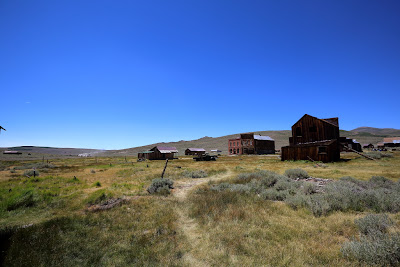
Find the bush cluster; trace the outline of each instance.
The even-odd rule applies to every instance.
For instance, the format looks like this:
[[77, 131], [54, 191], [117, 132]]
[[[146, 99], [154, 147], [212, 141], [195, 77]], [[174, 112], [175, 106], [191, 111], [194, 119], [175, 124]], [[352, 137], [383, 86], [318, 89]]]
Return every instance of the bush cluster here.
[[306, 171], [302, 169], [298, 168], [294, 169], [289, 169], [285, 171], [284, 175], [292, 179], [303, 179], [308, 178], [310, 177]]
[[375, 159], [388, 158], [392, 158], [393, 156], [392, 154], [384, 153], [382, 153], [378, 151], [371, 151], [373, 152], [369, 152], [365, 154], [370, 157]]
[[158, 193], [163, 195], [170, 194], [170, 189], [173, 189], [173, 181], [169, 179], [165, 178], [157, 178], [153, 180], [152, 183], [147, 190], [150, 194]]
[[360, 235], [359, 239], [353, 238], [353, 240], [345, 243], [342, 247], [341, 251], [344, 257], [357, 260], [363, 263], [380, 266], [400, 266], [400, 233], [396, 232], [392, 233], [388, 231], [388, 228], [393, 225], [393, 221], [385, 214], [371, 214], [354, 221], [360, 231]]
[[223, 183], [212, 186], [210, 190], [217, 191], [228, 191], [242, 193], [250, 193], [257, 194], [264, 199], [269, 200], [285, 201], [290, 206], [295, 209], [304, 207], [310, 209], [315, 216], [320, 216], [325, 215], [332, 211], [360, 211], [371, 210], [377, 212], [400, 212], [400, 182], [394, 182], [384, 177], [378, 176], [374, 176], [368, 181], [363, 181], [350, 177], [344, 177], [337, 181], [328, 183], [323, 189], [323, 192], [318, 192], [316, 185], [310, 182], [299, 180], [294, 180], [293, 178], [305, 177], [307, 174], [300, 170], [293, 169], [285, 171], [285, 175], [281, 175], [268, 171], [261, 171], [241, 174], [231, 183]]
[[205, 171], [201, 169], [200, 170], [196, 170], [192, 171], [187, 170], [183, 171], [182, 175], [185, 177], [190, 178], [203, 178], [208, 176], [208, 173]]

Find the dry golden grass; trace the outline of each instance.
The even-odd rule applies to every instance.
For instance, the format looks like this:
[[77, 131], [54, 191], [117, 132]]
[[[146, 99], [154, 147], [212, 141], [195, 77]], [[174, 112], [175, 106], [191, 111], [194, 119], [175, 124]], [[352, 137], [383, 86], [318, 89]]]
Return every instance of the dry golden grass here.
[[[40, 198], [32, 206], [0, 211], [0, 230], [34, 224], [37, 238], [30, 242], [47, 242], [43, 235], [52, 236], [52, 232], [45, 232], [43, 227], [62, 218], [67, 218], [65, 222], [69, 229], [66, 235], [54, 237], [50, 242], [60, 242], [58, 265], [74, 264], [73, 259], [67, 259], [65, 254], [75, 251], [71, 244], [81, 243], [91, 249], [84, 249], [78, 258], [87, 264], [112, 265], [190, 265], [301, 266], [320, 265], [345, 266], [358, 264], [345, 260], [340, 253], [340, 246], [357, 232], [354, 225], [354, 219], [362, 216], [366, 213], [346, 212], [336, 212], [324, 217], [315, 217], [307, 209], [293, 210], [283, 203], [262, 200], [256, 196], [245, 196], [232, 193], [225, 194], [207, 191], [207, 182], [222, 179], [229, 181], [241, 173], [268, 170], [283, 174], [286, 169], [302, 168], [314, 177], [335, 179], [345, 176], [351, 176], [365, 181], [372, 176], [384, 176], [396, 181], [400, 176], [400, 153], [395, 153], [393, 158], [370, 161], [350, 153], [342, 154], [342, 158], [350, 160], [334, 163], [327, 163], [325, 168], [317, 167], [313, 163], [304, 161], [282, 162], [277, 155], [255, 156], [222, 156], [215, 162], [196, 162], [187, 156], [169, 162], [165, 176], [175, 181], [175, 188], [172, 195], [166, 197], [149, 195], [146, 190], [154, 178], [159, 178], [164, 167], [165, 161], [137, 162], [135, 158], [96, 158], [52, 159], [55, 168], [40, 170], [40, 177], [36, 180], [22, 176], [24, 170], [0, 170], [0, 201], [2, 205], [24, 190], [31, 189]], [[116, 198], [123, 197], [131, 200], [118, 207], [97, 213], [87, 212], [87, 200], [99, 190], [104, 190]], [[25, 262], [28, 256], [18, 253], [18, 248], [28, 250], [26, 255], [35, 255], [38, 264], [45, 263], [51, 252], [42, 247], [37, 251], [34, 245], [29, 248], [22, 247], [11, 247], [9, 259]], [[209, 173], [209, 177], [198, 179], [186, 178], [182, 175], [185, 170], [191, 171], [200, 169]], [[1, 162], [11, 168], [33, 162]], [[161, 224], [166, 230], [163, 235], [156, 231]], [[141, 258], [130, 257], [131, 252], [145, 255]], [[400, 214], [392, 214], [392, 218], [399, 224]], [[196, 194], [196, 188], [205, 188], [205, 193]], [[141, 248], [136, 247], [132, 240], [141, 244]], [[80, 182], [71, 182], [75, 175]], [[111, 241], [109, 250], [106, 243]]]

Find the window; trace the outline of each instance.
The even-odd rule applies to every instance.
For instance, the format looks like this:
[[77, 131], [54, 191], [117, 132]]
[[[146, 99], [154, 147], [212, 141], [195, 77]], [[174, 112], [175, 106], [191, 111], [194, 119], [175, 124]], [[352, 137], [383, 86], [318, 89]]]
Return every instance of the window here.
[[232, 149], [230, 149], [230, 154], [232, 154]]
[[321, 146], [319, 147], [318, 148], [318, 154], [326, 154], [327, 152], [327, 147], [325, 146]]
[[316, 126], [315, 125], [311, 125], [313, 126], [309, 127], [309, 132], [317, 132]]
[[300, 136], [302, 136], [301, 127], [296, 127], [296, 136], [302, 137]]
[[239, 142], [238, 140], [237, 145], [239, 148]]

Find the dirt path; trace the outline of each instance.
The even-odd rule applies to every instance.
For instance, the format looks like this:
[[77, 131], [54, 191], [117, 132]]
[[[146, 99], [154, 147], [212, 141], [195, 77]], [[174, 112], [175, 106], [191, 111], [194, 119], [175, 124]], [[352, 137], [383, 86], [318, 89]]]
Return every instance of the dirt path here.
[[202, 259], [197, 255], [202, 254], [203, 250], [206, 254], [206, 251], [210, 249], [207, 247], [208, 241], [208, 237], [206, 233], [201, 232], [201, 231], [194, 219], [191, 219], [188, 214], [189, 210], [187, 204], [185, 203], [187, 198], [188, 193], [192, 190], [197, 186], [208, 182], [212, 180], [215, 181], [227, 178], [232, 175], [232, 171], [228, 169], [226, 173], [215, 175], [210, 177], [193, 179], [177, 184], [175, 189], [173, 193], [178, 201], [178, 205], [177, 212], [179, 216], [178, 222], [179, 228], [183, 233], [186, 237], [190, 246], [187, 251], [184, 255], [184, 259], [186, 263], [190, 266], [210, 266], [204, 259]]

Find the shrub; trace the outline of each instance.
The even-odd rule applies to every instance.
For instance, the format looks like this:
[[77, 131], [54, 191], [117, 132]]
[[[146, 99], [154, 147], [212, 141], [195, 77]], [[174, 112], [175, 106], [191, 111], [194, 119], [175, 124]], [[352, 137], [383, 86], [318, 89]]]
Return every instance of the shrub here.
[[23, 175], [26, 176], [32, 176], [36, 175], [34, 176], [39, 176], [40, 174], [38, 170], [28, 170], [24, 172]]
[[285, 171], [284, 175], [292, 179], [298, 179], [296, 178], [303, 179], [308, 178], [310, 177], [306, 171], [302, 169], [298, 168], [294, 169], [289, 169]]
[[101, 187], [101, 183], [98, 181], [93, 184], [93, 185], [97, 187]]
[[370, 186], [374, 188], [386, 188], [390, 189], [394, 187], [396, 183], [382, 176], [372, 176], [368, 183], [369, 183]]
[[303, 186], [303, 191], [305, 195], [309, 195], [313, 194], [317, 192], [317, 187], [313, 183], [305, 182]]
[[90, 172], [93, 174], [96, 173], [96, 172], [93, 168]]
[[203, 178], [208, 176], [208, 173], [205, 171], [201, 169], [199, 170], [192, 171], [186, 170], [182, 173], [184, 177], [191, 178]]
[[399, 266], [400, 262], [400, 233], [390, 233], [388, 229], [393, 223], [387, 215], [377, 214], [371, 214], [360, 219], [354, 220], [361, 234], [359, 240], [353, 238], [353, 240], [345, 243], [342, 247], [341, 251], [344, 257], [357, 260], [363, 263], [381, 266]]
[[330, 206], [327, 200], [321, 195], [315, 194], [317, 195], [313, 195], [308, 199], [307, 204], [307, 206], [316, 217], [321, 217], [319, 216], [325, 215], [331, 210]]
[[165, 178], [158, 178], [153, 180], [151, 185], [150, 186], [147, 190], [150, 194], [158, 193], [165, 194], [170, 194], [170, 189], [173, 189], [173, 181], [169, 179]]
[[357, 219], [354, 221], [362, 235], [373, 235], [377, 233], [387, 233], [388, 228], [394, 224], [394, 222], [385, 214], [369, 214], [363, 218]]

